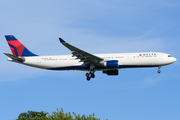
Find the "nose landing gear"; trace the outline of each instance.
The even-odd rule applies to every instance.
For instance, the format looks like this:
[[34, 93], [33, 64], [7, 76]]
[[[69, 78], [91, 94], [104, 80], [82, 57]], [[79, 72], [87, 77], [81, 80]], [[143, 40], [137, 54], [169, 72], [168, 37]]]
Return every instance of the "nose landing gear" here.
[[158, 71], [156, 72], [161, 73], [161, 69], [160, 71], [161, 67], [160, 65], [158, 68]]

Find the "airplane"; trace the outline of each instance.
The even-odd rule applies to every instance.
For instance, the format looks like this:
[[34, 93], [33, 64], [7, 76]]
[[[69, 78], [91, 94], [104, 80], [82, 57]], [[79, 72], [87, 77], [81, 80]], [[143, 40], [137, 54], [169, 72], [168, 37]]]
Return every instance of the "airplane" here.
[[35, 54], [30, 51], [17, 39], [12, 35], [5, 35], [5, 37], [7, 41], [12, 52], [12, 54], [7, 53], [3, 53], [10, 58], [6, 60], [29, 66], [43, 69], [52, 70], [74, 70], [89, 71], [85, 74], [88, 81], [92, 78], [95, 78], [95, 71], [101, 71], [105, 74], [110, 75], [118, 75], [119, 73], [119, 69], [126, 68], [137, 68], [154, 67], [158, 67], [158, 73], [162, 72], [161, 71], [161, 66], [169, 65], [170, 64], [174, 63], [177, 59], [169, 54], [157, 52], [150, 52], [128, 53], [122, 53], [100, 54], [92, 54], [82, 50], [66, 42], [61, 38], [59, 38], [60, 43], [69, 49], [72, 53], [72, 55], [68, 55], [46, 56], [40, 56]]

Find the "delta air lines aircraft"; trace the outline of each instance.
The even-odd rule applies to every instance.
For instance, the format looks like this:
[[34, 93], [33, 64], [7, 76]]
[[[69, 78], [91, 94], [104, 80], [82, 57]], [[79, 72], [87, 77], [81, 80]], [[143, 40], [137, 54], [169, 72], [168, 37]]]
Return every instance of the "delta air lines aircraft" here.
[[101, 71], [105, 74], [110, 75], [118, 75], [119, 73], [119, 69], [124, 68], [135, 68], [154, 67], [158, 67], [158, 73], [162, 72], [160, 70], [161, 66], [170, 65], [168, 64], [174, 63], [177, 59], [173, 57], [169, 54], [157, 52], [147, 52], [131, 53], [99, 54], [92, 54], [82, 50], [66, 42], [61, 38], [59, 38], [60, 42], [72, 52], [72, 55], [68, 55], [48, 56], [40, 56], [35, 54], [31, 52], [20, 42], [12, 35], [5, 35], [5, 37], [7, 41], [12, 52], [12, 54], [7, 53], [3, 53], [10, 58], [8, 58], [8, 61], [14, 62], [34, 67], [39, 68], [50, 70], [75, 70], [90, 71], [85, 74], [88, 81], [92, 78], [95, 78], [95, 71]]

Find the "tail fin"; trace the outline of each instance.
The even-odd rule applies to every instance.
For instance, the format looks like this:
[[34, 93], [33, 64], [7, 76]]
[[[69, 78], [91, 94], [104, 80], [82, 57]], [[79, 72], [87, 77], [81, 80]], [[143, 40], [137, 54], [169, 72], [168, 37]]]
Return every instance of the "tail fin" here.
[[31, 52], [20, 42], [12, 35], [5, 35], [5, 37], [13, 54], [14, 56], [21, 57], [33, 56], [37, 56], [37, 55]]

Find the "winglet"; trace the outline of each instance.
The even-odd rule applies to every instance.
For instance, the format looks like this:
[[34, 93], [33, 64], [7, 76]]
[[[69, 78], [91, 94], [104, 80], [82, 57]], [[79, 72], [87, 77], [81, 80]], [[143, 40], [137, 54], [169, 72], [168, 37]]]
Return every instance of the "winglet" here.
[[67, 43], [61, 38], [59, 38], [60, 42], [63, 43]]

